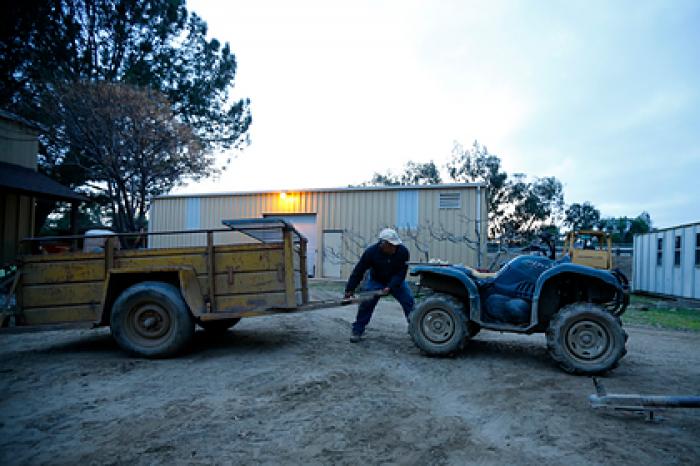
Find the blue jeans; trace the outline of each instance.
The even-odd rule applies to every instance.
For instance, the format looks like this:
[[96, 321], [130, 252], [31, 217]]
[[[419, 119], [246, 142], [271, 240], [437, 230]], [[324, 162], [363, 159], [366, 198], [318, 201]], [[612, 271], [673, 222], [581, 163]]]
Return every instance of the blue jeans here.
[[[365, 329], [371, 318], [373, 312], [379, 300], [379, 296], [369, 300], [361, 302], [358, 307], [357, 317], [352, 327], [353, 334], [363, 334]], [[412, 311], [414, 306], [414, 298], [410, 289], [405, 281], [397, 287], [389, 292], [399, 303], [402, 306], [404, 314], [407, 320], [409, 315]], [[379, 283], [369, 278], [361, 291], [375, 291], [384, 289], [386, 286]]]

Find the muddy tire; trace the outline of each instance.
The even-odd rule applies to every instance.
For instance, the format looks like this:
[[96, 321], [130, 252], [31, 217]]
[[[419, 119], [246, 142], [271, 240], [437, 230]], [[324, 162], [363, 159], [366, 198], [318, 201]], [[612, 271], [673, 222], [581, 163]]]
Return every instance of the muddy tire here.
[[110, 319], [112, 335], [121, 348], [132, 354], [150, 358], [161, 358], [173, 356], [186, 348], [192, 340], [194, 332], [194, 321], [178, 289], [172, 285], [160, 282], [143, 282], [132, 286], [123, 291], [113, 305]]
[[208, 333], [213, 334], [223, 334], [229, 329], [233, 327], [240, 322], [241, 318], [234, 318], [230, 319], [226, 319], [210, 321], [199, 321], [198, 325]]
[[576, 303], [563, 307], [552, 319], [546, 332], [548, 352], [552, 358], [565, 371], [573, 374], [588, 375], [599, 374], [614, 369], [618, 365], [620, 360], [626, 353], [625, 345], [628, 337], [622, 326], [619, 318], [606, 311], [599, 306], [589, 303]]
[[477, 331], [469, 324], [464, 305], [461, 301], [451, 295], [440, 293], [435, 293], [418, 302], [415, 308], [409, 316], [409, 333], [417, 347], [428, 355], [435, 356], [449, 355], [459, 351], [463, 348], [466, 339]]

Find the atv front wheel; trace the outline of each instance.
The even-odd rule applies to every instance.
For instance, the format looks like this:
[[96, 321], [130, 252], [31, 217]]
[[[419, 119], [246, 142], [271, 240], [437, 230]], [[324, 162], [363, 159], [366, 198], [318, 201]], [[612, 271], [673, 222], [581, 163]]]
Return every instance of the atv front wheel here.
[[622, 327], [619, 318], [606, 311], [602, 307], [589, 303], [576, 303], [563, 307], [552, 319], [546, 333], [548, 350], [550, 355], [564, 371], [575, 374], [590, 375], [606, 372], [618, 366], [619, 361], [626, 353], [627, 334]]
[[435, 293], [420, 301], [409, 317], [409, 333], [417, 347], [429, 355], [448, 355], [462, 349], [467, 337], [478, 332], [477, 328], [473, 327], [473, 334], [468, 331], [471, 327], [466, 316], [464, 304], [456, 298], [450, 295], [441, 293]]

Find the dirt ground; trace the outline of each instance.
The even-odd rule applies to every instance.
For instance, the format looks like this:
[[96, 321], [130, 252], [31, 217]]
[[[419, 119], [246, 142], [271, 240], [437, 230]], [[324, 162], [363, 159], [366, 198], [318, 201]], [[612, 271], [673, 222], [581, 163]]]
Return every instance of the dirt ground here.
[[[640, 414], [599, 412], [589, 408], [588, 396], [595, 391], [590, 378], [566, 375], [552, 364], [546, 353], [543, 335], [525, 336], [481, 332], [458, 357], [444, 359], [424, 357], [410, 340], [397, 303], [381, 302], [364, 341], [356, 345], [347, 341], [355, 307], [245, 320], [221, 338], [213, 340], [198, 330], [192, 352], [173, 360], [131, 359], [119, 350], [106, 329], [0, 335], [0, 464], [409, 464], [422, 465], [459, 464], [587, 464], [700, 464], [700, 410], [665, 410], [658, 422], [649, 422]], [[700, 395], [700, 334], [629, 327], [629, 352], [619, 368], [603, 379], [609, 393]]]

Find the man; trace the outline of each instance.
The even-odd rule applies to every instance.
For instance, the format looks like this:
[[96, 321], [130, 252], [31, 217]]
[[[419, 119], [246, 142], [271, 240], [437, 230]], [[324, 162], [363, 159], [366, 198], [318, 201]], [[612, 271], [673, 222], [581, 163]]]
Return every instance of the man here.
[[[411, 256], [394, 229], [386, 228], [379, 233], [379, 242], [366, 249], [348, 280], [345, 291], [345, 297], [350, 298], [367, 270], [370, 270], [369, 277], [362, 291], [380, 291], [382, 296], [390, 294], [400, 303], [407, 319], [414, 306], [414, 298], [405, 280], [408, 267], [407, 262]], [[357, 316], [352, 328], [352, 333], [350, 341], [354, 343], [360, 340], [378, 302], [379, 295], [369, 300], [361, 302], [358, 308]]]

